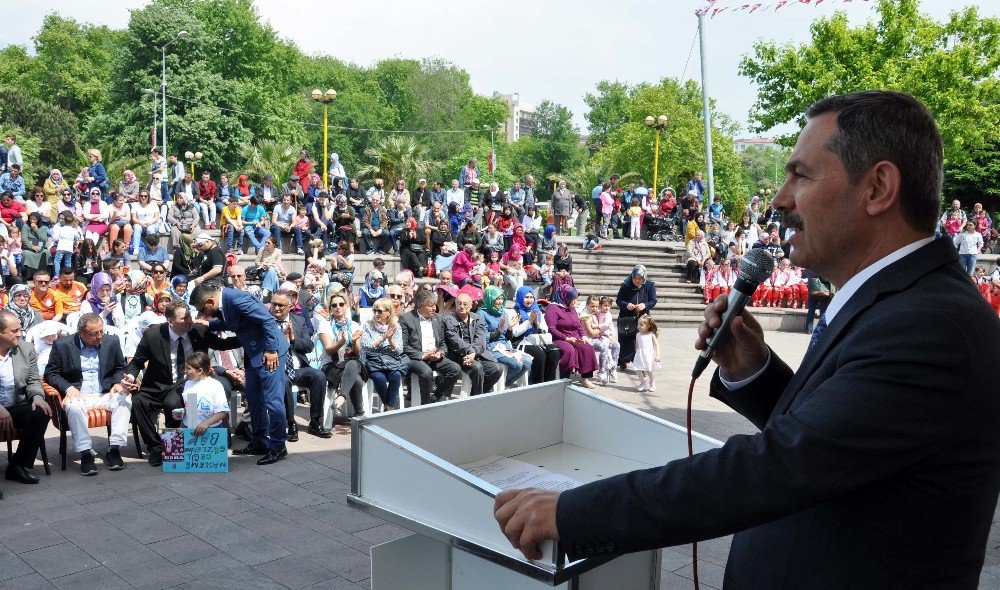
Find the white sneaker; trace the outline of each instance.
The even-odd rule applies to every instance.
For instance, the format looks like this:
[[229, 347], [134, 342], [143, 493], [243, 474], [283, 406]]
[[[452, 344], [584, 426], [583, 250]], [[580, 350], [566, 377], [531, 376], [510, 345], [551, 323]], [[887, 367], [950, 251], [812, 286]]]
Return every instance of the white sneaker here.
[[653, 392], [657, 389], [656, 388], [655, 383], [650, 383], [647, 389], [648, 391]]
[[618, 383], [618, 377], [617, 372], [616, 370], [613, 370], [609, 371], [609, 381], [612, 383]]
[[647, 388], [644, 382], [641, 382], [637, 389], [638, 392], [642, 392], [647, 391]]

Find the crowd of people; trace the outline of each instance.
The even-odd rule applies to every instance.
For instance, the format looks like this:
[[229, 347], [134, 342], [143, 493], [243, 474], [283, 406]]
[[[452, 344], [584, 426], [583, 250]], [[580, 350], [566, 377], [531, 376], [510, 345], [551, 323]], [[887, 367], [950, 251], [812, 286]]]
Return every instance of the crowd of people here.
[[[102, 462], [109, 472], [122, 469], [129, 425], [134, 424], [151, 466], [163, 464], [158, 425], [204, 429], [228, 424], [234, 390], [246, 393], [247, 410], [235, 430], [250, 442], [235, 455], [258, 455], [261, 465], [281, 460], [299, 435], [295, 404], [309, 403], [308, 434], [325, 438], [333, 435], [323, 422], [327, 392], [332, 389], [335, 409], [341, 420], [364, 413], [369, 383], [386, 411], [399, 408], [403, 394], [428, 404], [448, 399], [460, 378], [471, 395], [570, 377], [583, 387], [618, 381], [618, 371], [631, 362], [640, 373], [642, 390], [656, 387], [651, 373], [660, 365], [651, 313], [657, 299], [654, 284], [640, 264], [623, 280], [618, 298], [581, 297], [572, 282], [572, 257], [553, 226], [540, 220], [531, 177], [502, 193], [495, 184], [481, 193], [474, 159], [447, 191], [420, 181], [411, 196], [402, 180], [386, 195], [379, 179], [363, 192], [357, 180], [334, 174], [329, 192], [302, 159], [287, 182], [277, 186], [269, 173], [253, 186], [243, 174], [233, 186], [225, 174], [216, 183], [206, 171], [197, 183], [177, 158], [152, 151], [148, 183], [129, 170], [113, 189], [97, 150], [87, 151], [91, 163], [72, 183], [54, 169], [40, 186], [1, 195], [4, 279], [0, 296], [0, 364], [10, 358], [17, 366], [11, 379], [0, 369], [0, 429], [15, 425], [23, 442], [8, 469], [9, 478], [26, 483], [38, 482], [30, 472], [47, 423], [54, 411], [70, 432], [82, 475], [96, 475], [99, 466], [89, 428], [93, 411], [107, 411], [110, 434]], [[358, 248], [386, 257], [397, 252], [403, 269], [389, 281], [384, 258], [355, 286], [353, 253]], [[282, 240], [289, 238], [306, 260], [301, 273], [284, 268]], [[256, 252], [253, 265], [238, 264], [245, 238]], [[260, 338], [241, 335], [252, 324], [262, 330]], [[480, 236], [476, 219], [488, 228]]]

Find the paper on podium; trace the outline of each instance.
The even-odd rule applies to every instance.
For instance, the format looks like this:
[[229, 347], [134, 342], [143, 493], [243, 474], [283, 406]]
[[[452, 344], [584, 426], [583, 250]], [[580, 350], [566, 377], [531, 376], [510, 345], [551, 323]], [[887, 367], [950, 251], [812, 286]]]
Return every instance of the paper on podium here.
[[541, 467], [514, 459], [497, 455], [493, 455], [481, 460], [459, 465], [461, 469], [501, 489], [526, 488], [536, 488], [560, 491], [568, 490], [581, 485], [581, 482], [565, 476], [551, 472]]

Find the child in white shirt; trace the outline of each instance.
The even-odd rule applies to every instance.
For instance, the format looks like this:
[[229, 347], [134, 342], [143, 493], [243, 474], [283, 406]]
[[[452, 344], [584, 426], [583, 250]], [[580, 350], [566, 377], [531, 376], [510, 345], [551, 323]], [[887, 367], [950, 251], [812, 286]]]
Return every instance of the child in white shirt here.
[[540, 268], [540, 272], [542, 283], [547, 287], [551, 286], [553, 282], [554, 268], [554, 255], [546, 254], [544, 263]]
[[184, 402], [184, 427], [193, 428], [195, 436], [199, 436], [211, 427], [220, 426], [227, 417], [230, 411], [229, 404], [221, 383], [210, 377], [211, 365], [209, 356], [202, 352], [195, 352], [185, 360], [185, 373], [187, 378], [182, 395]]
[[56, 252], [54, 258], [54, 272], [59, 273], [64, 266], [72, 266], [73, 255], [76, 247], [83, 240], [83, 233], [79, 226], [79, 220], [74, 216], [65, 212], [60, 215], [60, 223], [54, 227], [52, 235], [56, 245]]

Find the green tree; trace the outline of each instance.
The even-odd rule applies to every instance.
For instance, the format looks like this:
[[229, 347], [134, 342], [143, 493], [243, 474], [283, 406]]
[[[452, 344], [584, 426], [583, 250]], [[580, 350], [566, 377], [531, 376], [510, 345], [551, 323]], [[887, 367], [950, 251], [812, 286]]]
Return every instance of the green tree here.
[[41, 168], [54, 167], [65, 164], [72, 159], [77, 138], [78, 123], [76, 117], [68, 111], [33, 97], [20, 88], [0, 88], [0, 125], [7, 125], [17, 127], [29, 133], [40, 141], [41, 148], [33, 163]]
[[743, 179], [742, 187], [746, 195], [756, 192], [760, 189], [775, 189], [784, 182], [784, 165], [790, 155], [791, 150], [787, 148], [778, 149], [757, 147], [750, 147], [738, 153], [742, 165]]
[[788, 122], [804, 123], [802, 115], [811, 103], [828, 95], [874, 88], [909, 92], [923, 101], [933, 112], [940, 127], [945, 149], [945, 193], [961, 189], [977, 197], [990, 196], [995, 206], [1000, 204], [1000, 189], [993, 175], [980, 174], [983, 169], [1000, 169], [1000, 154], [995, 147], [1000, 128], [1000, 80], [996, 77], [1000, 67], [1000, 19], [981, 17], [975, 6], [953, 12], [941, 23], [920, 12], [918, 0], [880, 0], [876, 6], [877, 20], [852, 28], [844, 12], [813, 22], [810, 42], [800, 45], [782, 45], [758, 40], [751, 54], [744, 56], [739, 70], [760, 88], [751, 116], [756, 131], [763, 131]]
[[584, 116], [588, 121], [589, 143], [601, 148], [606, 144], [608, 135], [615, 131], [627, 122], [627, 106], [629, 101], [635, 94], [638, 88], [630, 88], [627, 84], [617, 81], [612, 82], [604, 80], [598, 83], [596, 95], [588, 92], [584, 97], [584, 101], [590, 109]]
[[[542, 178], [549, 173], [560, 173], [582, 163], [585, 159], [585, 151], [580, 145], [580, 137], [578, 129], [572, 124], [572, 112], [564, 106], [548, 101], [543, 101], [537, 107], [534, 114], [536, 131], [533, 136], [521, 138], [516, 142], [523, 151], [522, 162], [526, 169], [518, 171], [522, 177], [532, 172], [538, 178]], [[547, 198], [551, 193], [551, 189], [546, 182], [535, 188], [541, 198]]]
[[[0, 122], [0, 139], [12, 134], [16, 136], [17, 142], [21, 149], [24, 163], [22, 174], [25, 180], [26, 188], [30, 191], [34, 185], [43, 181], [50, 171], [44, 166], [39, 164], [41, 148], [42, 143], [39, 137], [15, 125]], [[70, 172], [64, 171], [72, 179], [75, 175], [75, 171]]]
[[415, 186], [418, 179], [426, 176], [427, 172], [434, 166], [434, 162], [426, 158], [427, 150], [425, 146], [417, 142], [412, 136], [392, 135], [378, 141], [375, 145], [365, 149], [365, 155], [369, 162], [358, 169], [357, 175], [361, 177], [373, 178], [378, 177], [385, 181], [385, 186], [390, 187], [400, 178], [404, 179], [409, 187]]
[[[645, 116], [663, 114], [668, 117], [667, 129], [661, 133], [659, 148], [659, 167], [656, 187], [657, 192], [667, 185], [681, 190], [695, 172], [706, 168], [701, 90], [695, 82], [687, 81], [682, 85], [674, 78], [665, 78], [658, 85], [641, 87], [627, 105], [627, 122], [609, 135], [607, 143], [593, 158], [602, 169], [618, 171], [636, 171], [651, 187], [653, 178], [655, 131], [644, 125]], [[735, 127], [731, 120], [716, 111], [713, 106], [713, 124], [712, 131], [715, 190], [729, 208], [732, 202], [742, 194], [742, 167], [733, 147], [732, 137]]]
[[41, 30], [35, 38], [36, 57], [33, 73], [38, 91], [37, 98], [50, 100], [75, 113], [85, 121], [109, 105], [108, 87], [112, 85], [111, 63], [116, 53], [120, 51], [124, 33], [107, 27], [84, 24], [52, 13], [45, 16]]

